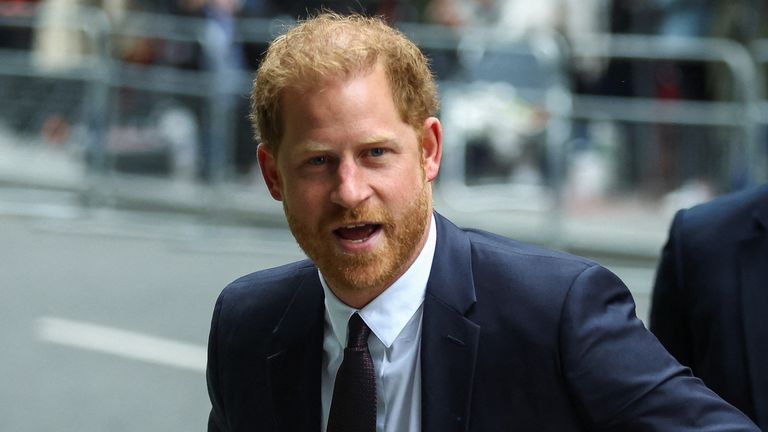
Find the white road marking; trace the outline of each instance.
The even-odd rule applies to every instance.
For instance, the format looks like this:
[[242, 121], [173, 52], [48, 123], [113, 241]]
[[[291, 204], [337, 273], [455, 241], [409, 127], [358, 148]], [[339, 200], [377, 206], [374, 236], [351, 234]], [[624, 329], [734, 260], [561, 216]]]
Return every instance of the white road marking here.
[[37, 320], [36, 331], [38, 338], [46, 342], [110, 354], [139, 361], [199, 372], [204, 372], [206, 365], [206, 348], [202, 346], [96, 324], [52, 317], [42, 317]]

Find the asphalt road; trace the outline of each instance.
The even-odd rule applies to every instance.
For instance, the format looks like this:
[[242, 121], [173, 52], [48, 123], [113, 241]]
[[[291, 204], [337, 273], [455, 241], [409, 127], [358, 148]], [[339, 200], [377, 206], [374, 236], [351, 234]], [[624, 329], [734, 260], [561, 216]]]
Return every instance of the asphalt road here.
[[[75, 194], [0, 189], [0, 353], [0, 432], [54, 431], [58, 432], [187, 431], [204, 430], [210, 405], [204, 379], [205, 351], [211, 313], [217, 295], [226, 283], [243, 274], [291, 261], [303, 256], [287, 230], [224, 226], [181, 215], [86, 209], [79, 206]], [[653, 268], [609, 259], [603, 263], [616, 272], [631, 288], [638, 305], [638, 315], [645, 318]]]
[[226, 283], [248, 272], [293, 260], [302, 255], [287, 231], [223, 227], [178, 217], [115, 212], [87, 212], [73, 206], [0, 205], [0, 340], [3, 346], [0, 361], [0, 431], [18, 432], [45, 431], [109, 432], [132, 431], [204, 431], [210, 405], [204, 379], [205, 348], [212, 309], [217, 295]]

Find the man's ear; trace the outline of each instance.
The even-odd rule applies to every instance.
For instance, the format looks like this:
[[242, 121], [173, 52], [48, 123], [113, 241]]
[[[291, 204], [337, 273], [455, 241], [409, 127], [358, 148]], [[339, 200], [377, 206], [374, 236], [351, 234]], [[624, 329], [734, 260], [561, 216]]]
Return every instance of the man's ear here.
[[271, 195], [275, 200], [282, 201], [282, 188], [276, 159], [271, 151], [267, 149], [263, 143], [259, 143], [257, 150], [257, 157], [260, 168], [267, 187]]
[[434, 117], [429, 117], [423, 122], [421, 134], [422, 157], [425, 175], [427, 181], [431, 182], [437, 177], [439, 170], [442, 154], [442, 128], [439, 120]]

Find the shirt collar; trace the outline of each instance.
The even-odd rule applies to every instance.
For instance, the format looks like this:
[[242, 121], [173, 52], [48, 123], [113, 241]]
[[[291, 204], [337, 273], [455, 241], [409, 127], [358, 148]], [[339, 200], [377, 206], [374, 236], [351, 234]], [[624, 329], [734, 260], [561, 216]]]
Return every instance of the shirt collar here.
[[357, 311], [370, 329], [385, 346], [389, 348], [421, 305], [424, 299], [435, 250], [436, 242], [436, 232], [434, 215], [431, 216], [428, 236], [424, 246], [414, 262], [403, 275], [371, 302], [359, 310], [353, 308], [340, 301], [329, 288], [322, 274], [318, 271], [325, 295], [326, 320], [329, 321], [335, 335], [342, 347], [346, 346], [348, 319]]

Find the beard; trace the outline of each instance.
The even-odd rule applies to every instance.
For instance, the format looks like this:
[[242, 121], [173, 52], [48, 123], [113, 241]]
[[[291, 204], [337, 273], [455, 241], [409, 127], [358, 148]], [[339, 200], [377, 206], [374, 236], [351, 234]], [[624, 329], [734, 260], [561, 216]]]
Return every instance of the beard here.
[[[396, 217], [387, 208], [365, 205], [351, 209], [340, 208], [313, 224], [308, 224], [296, 216], [301, 209], [293, 210], [287, 201], [283, 201], [284, 210], [290, 228], [298, 244], [305, 253], [317, 266], [327, 281], [335, 290], [351, 292], [365, 292], [381, 291], [397, 279], [415, 259], [426, 235], [427, 227], [430, 220], [430, 197], [427, 184], [423, 184], [423, 188], [405, 210], [400, 217]], [[331, 228], [365, 221], [380, 224], [381, 243], [374, 250], [361, 253], [351, 253], [341, 250], [337, 243]]]

